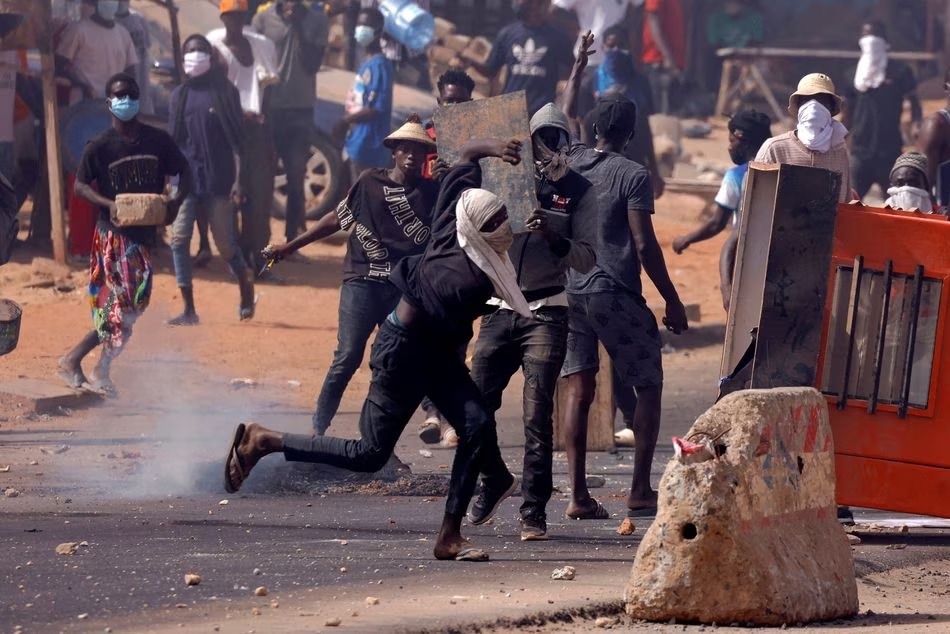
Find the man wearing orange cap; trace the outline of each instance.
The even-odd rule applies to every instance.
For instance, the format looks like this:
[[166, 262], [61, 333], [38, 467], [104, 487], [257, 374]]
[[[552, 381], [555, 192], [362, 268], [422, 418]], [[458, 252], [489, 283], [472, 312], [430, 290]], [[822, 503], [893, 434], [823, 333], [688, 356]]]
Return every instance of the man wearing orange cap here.
[[206, 36], [226, 63], [228, 79], [238, 88], [245, 119], [244, 137], [245, 145], [240, 172], [242, 177], [242, 190], [245, 200], [241, 208], [242, 219], [240, 240], [242, 251], [255, 270], [260, 270], [264, 263], [259, 255], [270, 239], [270, 211], [272, 203], [276, 159], [271, 133], [264, 116], [264, 94], [266, 87], [279, 81], [275, 44], [246, 25], [248, 10], [248, 0], [222, 0], [220, 4], [220, 17], [225, 27], [211, 32]]
[[389, 282], [389, 275], [396, 263], [405, 257], [422, 253], [429, 238], [432, 213], [439, 193], [439, 182], [422, 177], [427, 154], [435, 151], [436, 146], [417, 117], [412, 118], [384, 139], [383, 144], [391, 153], [394, 165], [389, 168], [374, 168], [364, 171], [333, 214], [327, 214], [303, 234], [288, 243], [274, 248], [274, 258], [282, 259], [313, 242], [352, 227], [344, 263], [344, 280], [341, 290], [339, 310], [338, 345], [316, 404], [313, 420], [315, 434], [324, 435], [337, 411], [347, 384], [362, 362], [367, 341], [375, 328], [393, 311], [401, 296], [400, 291]]

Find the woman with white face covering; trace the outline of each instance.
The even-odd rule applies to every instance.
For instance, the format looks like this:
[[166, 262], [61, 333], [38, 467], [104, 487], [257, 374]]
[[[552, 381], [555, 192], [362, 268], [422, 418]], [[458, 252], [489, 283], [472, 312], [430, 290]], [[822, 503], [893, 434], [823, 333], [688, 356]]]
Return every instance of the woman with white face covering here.
[[928, 167], [926, 155], [918, 152], [907, 152], [898, 157], [890, 173], [890, 186], [887, 191], [888, 197], [883, 205], [895, 209], [911, 211], [912, 210], [930, 214], [935, 211], [927, 175]]
[[823, 168], [840, 174], [841, 178], [838, 200], [843, 203], [851, 199], [850, 161], [847, 146], [845, 142], [848, 132], [844, 125], [832, 118], [841, 111], [842, 99], [836, 93], [833, 81], [825, 74], [813, 73], [802, 78], [795, 93], [789, 97], [788, 113], [797, 119], [796, 129], [768, 140], [763, 144], [755, 158], [755, 162], [789, 164]]
[[[498, 441], [494, 421], [457, 350], [472, 337], [472, 321], [484, 312], [486, 302], [495, 294], [526, 318], [531, 315], [507, 253], [514, 237], [504, 204], [493, 194], [481, 189], [480, 158], [496, 157], [514, 165], [520, 161], [520, 141], [472, 140], [463, 149], [461, 161], [444, 177], [433, 217], [432, 234], [424, 254], [400, 260], [389, 279], [404, 294], [397, 307], [381, 327], [373, 344], [371, 360], [372, 379], [360, 420], [360, 439], [352, 440], [331, 437], [279, 433], [256, 424], [238, 425], [225, 466], [225, 488], [232, 492], [238, 489], [259, 459], [268, 453], [283, 452], [286, 460], [322, 463], [355, 471], [374, 472], [385, 466], [397, 441], [425, 395], [429, 397], [460, 437], [452, 469], [444, 517], [434, 547], [435, 558], [462, 561], [486, 561], [489, 555], [463, 538], [459, 530], [475, 489], [483, 454]], [[513, 477], [502, 463], [483, 475], [484, 486], [498, 493], [489, 505], [491, 517], [512, 489]]]
[[254, 296], [253, 273], [244, 258], [237, 237], [236, 207], [242, 200], [240, 181], [240, 161], [243, 145], [243, 118], [239, 93], [215, 59], [215, 49], [203, 35], [191, 35], [183, 44], [183, 65], [186, 81], [172, 92], [169, 107], [169, 130], [189, 162], [195, 181], [195, 187], [184, 203], [172, 227], [171, 246], [177, 281], [184, 305], [183, 312], [165, 323], [176, 326], [196, 325], [198, 321], [192, 285], [192, 264], [190, 248], [195, 222], [200, 212], [206, 215], [217, 247], [222, 257], [229, 265], [240, 287], [239, 319], [250, 320], [254, 312]]

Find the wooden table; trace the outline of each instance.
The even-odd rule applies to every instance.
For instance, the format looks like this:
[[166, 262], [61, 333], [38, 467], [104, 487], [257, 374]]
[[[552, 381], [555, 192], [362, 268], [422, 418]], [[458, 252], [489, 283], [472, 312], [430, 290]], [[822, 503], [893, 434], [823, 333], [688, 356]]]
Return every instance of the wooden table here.
[[[760, 66], [762, 61], [769, 59], [858, 59], [861, 52], [854, 50], [839, 50], [784, 48], [763, 47], [765, 48], [723, 48], [716, 51], [717, 56], [723, 59], [723, 63], [720, 85], [716, 107], [716, 114], [726, 114], [734, 100], [741, 101], [750, 95], [757, 94], [766, 100], [777, 122], [788, 118], [786, 107], [779, 101], [762, 73]], [[937, 57], [935, 53], [901, 51], [888, 53], [890, 59], [914, 62], [929, 62], [936, 61]]]

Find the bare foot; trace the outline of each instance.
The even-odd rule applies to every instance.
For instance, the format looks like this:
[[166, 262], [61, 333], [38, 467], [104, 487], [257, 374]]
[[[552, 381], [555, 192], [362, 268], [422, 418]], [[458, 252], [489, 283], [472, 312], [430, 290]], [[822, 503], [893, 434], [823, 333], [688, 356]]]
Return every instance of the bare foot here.
[[59, 360], [58, 365], [57, 375], [65, 381], [69, 387], [77, 389], [89, 384], [89, 380], [84, 374], [79, 363], [65, 355]]
[[644, 495], [639, 493], [635, 494], [632, 491], [627, 502], [628, 509], [655, 508], [658, 503], [658, 492], [651, 490]]
[[488, 561], [489, 558], [488, 553], [476, 547], [469, 541], [460, 536], [451, 539], [445, 538], [445, 540], [440, 536], [436, 544], [433, 552], [435, 557], [440, 560], [473, 561]]

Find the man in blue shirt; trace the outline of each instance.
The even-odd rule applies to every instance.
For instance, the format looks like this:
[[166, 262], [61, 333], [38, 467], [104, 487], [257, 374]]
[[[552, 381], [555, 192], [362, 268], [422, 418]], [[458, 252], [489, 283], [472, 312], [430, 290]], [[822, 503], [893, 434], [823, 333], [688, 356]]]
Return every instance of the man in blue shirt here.
[[[743, 110], [735, 114], [729, 121], [729, 154], [735, 165], [725, 173], [719, 192], [706, 211], [707, 221], [690, 233], [676, 238], [672, 245], [675, 252], [679, 255], [692, 244], [712, 238], [726, 228], [731, 217], [734, 228], [738, 225], [743, 185], [749, 162], [753, 160], [764, 141], [770, 137], [771, 120], [766, 114], [753, 110]], [[724, 306], [728, 306], [731, 293], [735, 253], [738, 235], [734, 230], [723, 246], [720, 262], [721, 289]]]
[[366, 8], [359, 12], [353, 38], [364, 48], [366, 57], [357, 72], [353, 88], [348, 95], [345, 106], [346, 114], [334, 127], [334, 139], [340, 142], [345, 134], [344, 157], [349, 160], [353, 183], [365, 169], [376, 167], [388, 167], [391, 161], [391, 152], [382, 143], [389, 133], [393, 98], [393, 67], [382, 51], [380, 40], [383, 31], [384, 17], [378, 9]]

